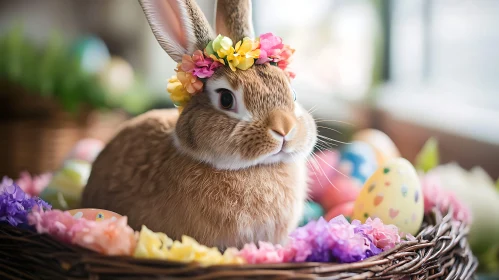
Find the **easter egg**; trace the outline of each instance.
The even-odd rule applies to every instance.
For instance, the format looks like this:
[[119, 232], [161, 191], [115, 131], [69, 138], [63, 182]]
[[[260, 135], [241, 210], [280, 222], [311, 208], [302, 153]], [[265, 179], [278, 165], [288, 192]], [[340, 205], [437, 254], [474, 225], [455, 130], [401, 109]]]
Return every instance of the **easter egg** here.
[[101, 71], [108, 62], [110, 58], [110, 54], [108, 49], [105, 43], [100, 39], [96, 37], [91, 36], [87, 36], [80, 39], [75, 42], [72, 47], [72, 51], [79, 60], [81, 67], [85, 72], [93, 74]]
[[342, 215], [346, 217], [347, 218], [352, 217], [354, 206], [355, 201], [350, 201], [352, 202], [347, 202], [336, 206], [329, 210], [325, 217], [326, 220], [328, 221], [340, 215]]
[[329, 181], [339, 174], [337, 170], [336, 171], [339, 158], [339, 153], [334, 150], [327, 150], [329, 151], [324, 151], [313, 156], [308, 162], [307, 169], [309, 179], [310, 177], [309, 189], [309, 193], [311, 200], [318, 201], [323, 195], [325, 190], [333, 187]]
[[132, 67], [128, 62], [123, 59], [119, 57], [112, 57], [110, 61], [108, 62], [100, 73], [99, 76], [101, 84], [105, 87], [112, 96], [110, 97], [117, 97], [122, 95], [126, 91], [130, 89], [134, 83], [135, 79], [134, 75], [134, 71]]
[[353, 135], [352, 139], [355, 141], [360, 141], [366, 143], [372, 147], [375, 151], [378, 165], [381, 165], [386, 162], [386, 161], [400, 156], [399, 150], [389, 136], [381, 131], [374, 129], [366, 129], [358, 132]]
[[400, 158], [394, 158], [378, 168], [375, 172], [366, 182], [355, 202], [352, 219], [356, 219], [364, 222], [368, 217], [381, 219], [383, 223], [396, 225], [403, 232], [415, 235], [419, 230], [423, 221], [424, 205], [421, 184], [415, 169], [406, 159]]
[[91, 171], [91, 164], [84, 161], [71, 159], [66, 161], [61, 169], [55, 172], [50, 183], [48, 185], [40, 195], [41, 198], [51, 204], [56, 209], [67, 209], [74, 208], [79, 203], [83, 189], [86, 184]]
[[339, 205], [347, 202], [351, 202], [355, 201], [358, 196], [363, 185], [356, 180], [353, 180], [352, 178], [344, 176], [340, 174], [331, 179], [331, 183], [327, 182], [326, 185], [327, 186], [324, 190], [321, 197], [316, 200], [321, 204], [323, 208], [327, 211]]
[[93, 209], [87, 208], [89, 209], [76, 209], [68, 210], [68, 211], [74, 218], [78, 219], [83, 218], [89, 220], [96, 221], [100, 221], [108, 219], [116, 219], [122, 216], [114, 212], [106, 210], [100, 209]]
[[341, 151], [341, 154], [339, 163], [339, 167], [342, 173], [349, 176], [354, 180], [356, 180], [362, 185], [372, 173], [376, 170], [377, 166], [377, 161], [375, 152], [368, 144], [358, 141], [354, 141], [349, 144], [344, 146]]
[[304, 208], [304, 213], [302, 218], [298, 226], [302, 226], [313, 220], [317, 220], [322, 216], [324, 215], [324, 211], [322, 207], [317, 203], [311, 201], [307, 201]]
[[67, 159], [73, 159], [85, 161], [91, 163], [94, 161], [97, 156], [102, 150], [104, 146], [103, 142], [97, 139], [90, 138], [86, 138], [81, 140], [77, 142], [69, 154]]

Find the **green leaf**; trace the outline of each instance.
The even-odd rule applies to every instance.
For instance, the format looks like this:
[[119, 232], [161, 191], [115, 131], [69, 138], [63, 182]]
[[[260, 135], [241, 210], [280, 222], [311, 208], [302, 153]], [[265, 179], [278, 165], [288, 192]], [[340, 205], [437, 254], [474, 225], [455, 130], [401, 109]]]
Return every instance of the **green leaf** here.
[[486, 252], [481, 254], [477, 256], [479, 261], [479, 270], [486, 273], [495, 273], [499, 272], [499, 244], [495, 244], [490, 247]]
[[438, 141], [434, 138], [429, 138], [419, 153], [416, 158], [416, 163], [415, 165], [417, 170], [421, 170], [425, 173], [439, 165], [440, 159], [438, 148]]
[[8, 35], [7, 34], [7, 39], [6, 54], [1, 54], [6, 56], [7, 60], [7, 75], [11, 80], [18, 81], [21, 79], [22, 73], [22, 67], [21, 63], [23, 57], [21, 53], [22, 47], [24, 43], [23, 34], [23, 26], [18, 24], [15, 28], [11, 29]]

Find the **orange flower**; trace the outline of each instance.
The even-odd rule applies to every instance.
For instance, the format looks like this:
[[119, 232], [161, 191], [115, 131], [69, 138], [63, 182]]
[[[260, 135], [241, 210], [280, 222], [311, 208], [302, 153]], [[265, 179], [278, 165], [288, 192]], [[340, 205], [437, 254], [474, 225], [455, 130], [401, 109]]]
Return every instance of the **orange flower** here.
[[200, 80], [195, 76], [191, 73], [187, 72], [183, 72], [179, 71], [178, 73], [177, 71], [177, 78], [187, 91], [189, 94], [194, 95], [202, 91], [203, 85], [202, 81]]

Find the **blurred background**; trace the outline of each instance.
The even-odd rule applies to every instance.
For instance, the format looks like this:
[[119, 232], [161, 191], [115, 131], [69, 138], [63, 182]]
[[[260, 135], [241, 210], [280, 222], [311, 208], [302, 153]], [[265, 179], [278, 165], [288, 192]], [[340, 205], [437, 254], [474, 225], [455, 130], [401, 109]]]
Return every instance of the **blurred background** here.
[[[499, 33], [499, 0], [316, 0], [312, 1], [268, 0], [253, 0], [254, 21], [256, 34], [274, 32], [297, 51], [291, 68], [298, 74], [293, 82], [299, 101], [321, 121], [320, 134], [341, 141], [348, 141], [353, 133], [364, 128], [375, 128], [386, 133], [398, 147], [403, 157], [413, 161], [427, 139], [431, 137], [438, 139], [441, 163], [456, 162], [466, 170], [479, 165], [495, 180], [499, 177]], [[137, 1], [103, 0], [70, 1], [66, 0], [0, 0], [0, 174], [15, 177], [23, 170], [39, 173], [56, 170], [75, 143], [82, 138], [91, 137], [107, 142], [122, 121], [151, 109], [173, 107], [166, 91], [167, 79], [174, 74], [175, 64], [156, 42]], [[214, 0], [197, 0], [209, 21], [214, 22]]]
[[[499, 177], [499, 78], [499, 53], [496, 48], [499, 43], [499, 0], [406, 0], [402, 1], [334, 0], [295, 1], [277, 0], [253, 0], [256, 33], [275, 32], [297, 50], [292, 66], [297, 74], [294, 84], [300, 102], [308, 109], [313, 108], [316, 118], [338, 121], [326, 123], [341, 131], [342, 135], [323, 129], [322, 134], [330, 134], [337, 140], [347, 139], [352, 132], [365, 127], [377, 128], [390, 136], [405, 157], [412, 161], [428, 136], [439, 138], [443, 162], [458, 161], [465, 169], [479, 164], [494, 178]], [[136, 1], [102, 0], [73, 1], [61, 0], [34, 1], [26, 0], [10, 1], [0, 0], [0, 7], [0, 132], [0, 154], [4, 160], [0, 172], [13, 176], [23, 169], [39, 172], [54, 168], [76, 140], [85, 135], [107, 140], [117, 125], [125, 119], [153, 108], [171, 107], [166, 90], [167, 79], [174, 73], [175, 64], [158, 45]], [[198, 1], [210, 22], [214, 20], [214, 0]]]

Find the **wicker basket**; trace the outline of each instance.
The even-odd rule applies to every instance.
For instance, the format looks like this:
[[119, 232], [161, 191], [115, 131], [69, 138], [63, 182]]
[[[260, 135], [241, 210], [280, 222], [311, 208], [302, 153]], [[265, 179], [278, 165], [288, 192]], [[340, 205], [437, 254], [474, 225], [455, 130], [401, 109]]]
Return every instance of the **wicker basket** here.
[[81, 248], [59, 243], [47, 235], [42, 235], [5, 225], [0, 225], [0, 279], [182, 279], [460, 279], [474, 279], [477, 262], [470, 249], [467, 239], [469, 229], [467, 225], [455, 220], [448, 213], [444, 218], [438, 211], [426, 216], [422, 229], [414, 241], [406, 242], [391, 250], [358, 263], [345, 264], [315, 263], [296, 263], [261, 265], [240, 265], [201, 267], [194, 263], [188, 264], [154, 260], [143, 260], [126, 257], [114, 257], [104, 256]]
[[82, 109], [79, 113], [74, 115], [64, 111], [60, 105], [54, 99], [27, 92], [23, 88], [11, 83], [0, 81], [0, 136], [0, 159], [0, 174], [13, 178], [17, 178], [20, 172], [28, 170], [34, 174], [49, 172], [57, 169], [65, 157], [77, 141], [89, 136], [98, 137], [94, 131], [99, 131], [98, 139], [106, 140], [113, 133], [117, 123], [124, 121], [124, 117], [113, 120], [112, 126], [92, 120], [99, 112], [89, 109]]

